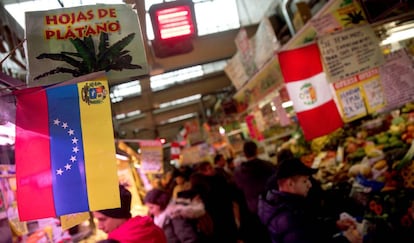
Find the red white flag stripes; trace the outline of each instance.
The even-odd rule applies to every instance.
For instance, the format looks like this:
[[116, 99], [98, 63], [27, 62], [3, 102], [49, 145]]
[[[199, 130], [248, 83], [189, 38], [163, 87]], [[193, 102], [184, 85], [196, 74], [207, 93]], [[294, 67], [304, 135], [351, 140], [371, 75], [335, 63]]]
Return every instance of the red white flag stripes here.
[[306, 140], [310, 140], [314, 138], [322, 136], [332, 132], [338, 128], [342, 127], [343, 123], [334, 100], [325, 74], [323, 70], [319, 49], [316, 43], [294, 49], [280, 52], [278, 54], [281, 70], [286, 86], [300, 125], [301, 126]]

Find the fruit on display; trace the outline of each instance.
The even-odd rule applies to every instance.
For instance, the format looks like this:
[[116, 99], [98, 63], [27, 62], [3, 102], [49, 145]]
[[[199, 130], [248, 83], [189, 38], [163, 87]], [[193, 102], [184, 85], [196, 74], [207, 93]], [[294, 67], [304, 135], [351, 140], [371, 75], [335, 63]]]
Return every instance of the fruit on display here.
[[414, 124], [409, 124], [408, 126], [407, 124], [406, 130], [402, 133], [401, 138], [405, 143], [410, 144], [412, 141], [414, 137]]

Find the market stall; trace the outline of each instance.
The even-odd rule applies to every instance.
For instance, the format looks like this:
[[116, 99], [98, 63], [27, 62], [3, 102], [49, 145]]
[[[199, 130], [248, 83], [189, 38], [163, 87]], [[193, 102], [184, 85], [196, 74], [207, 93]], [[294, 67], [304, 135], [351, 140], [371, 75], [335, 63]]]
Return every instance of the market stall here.
[[[258, 62], [256, 46], [257, 36], [245, 41], [252, 45], [240, 49], [229, 64], [227, 73], [237, 89], [234, 99], [239, 110], [234, 117], [238, 122], [247, 124], [247, 134], [265, 148], [272, 142], [273, 154], [282, 149], [287, 149], [309, 166], [320, 169], [316, 177], [329, 198], [330, 210], [340, 213], [337, 209], [348, 210], [361, 224], [366, 242], [376, 242], [380, 239], [397, 239], [401, 242], [411, 242], [412, 238], [407, 232], [412, 229], [412, 187], [412, 151], [413, 109], [414, 91], [413, 46], [412, 38], [390, 42], [393, 27], [403, 30], [412, 30], [413, 5], [396, 4], [388, 11], [382, 10], [374, 13], [371, 1], [338, 1], [329, 1], [302, 25], [290, 26], [296, 31], [289, 41], [275, 46], [274, 55], [263, 57], [267, 62]], [[323, 68], [323, 78], [315, 78], [320, 72], [305, 74], [319, 62]], [[288, 101], [294, 103], [289, 108], [280, 105]], [[317, 108], [319, 115], [310, 117], [309, 112], [316, 113]], [[296, 6], [297, 15], [301, 14], [301, 8]], [[314, 79], [323, 80], [324, 85], [317, 83]], [[303, 66], [297, 65], [305, 58]], [[314, 53], [314, 45], [320, 51]], [[332, 120], [334, 115], [340, 119]], [[287, 88], [288, 96], [284, 99]], [[334, 104], [327, 108], [327, 103]], [[305, 73], [298, 78], [300, 72]]]

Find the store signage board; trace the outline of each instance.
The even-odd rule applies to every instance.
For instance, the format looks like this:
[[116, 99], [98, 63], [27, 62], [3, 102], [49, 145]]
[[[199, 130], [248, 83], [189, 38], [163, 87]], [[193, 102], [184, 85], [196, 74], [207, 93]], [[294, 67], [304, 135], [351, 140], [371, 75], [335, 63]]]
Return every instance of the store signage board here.
[[240, 54], [241, 60], [241, 62], [245, 71], [249, 77], [253, 76], [258, 70], [258, 68], [255, 63], [254, 60], [254, 49], [253, 51], [252, 45], [248, 37], [246, 29], [242, 28], [237, 35], [235, 39], [235, 43]]
[[57, 9], [46, 11], [26, 12], [26, 29], [28, 64], [29, 69], [28, 82], [30, 86], [46, 85], [68, 80], [75, 77], [98, 71], [106, 71], [109, 83], [113, 84], [131, 80], [148, 73], [148, 65], [140, 26], [137, 15], [132, 8], [125, 4], [116, 4], [112, 5], [98, 4], [78, 7]]
[[316, 18], [312, 18], [310, 21], [312, 25], [316, 31], [318, 36], [333, 32], [342, 30], [359, 25], [367, 24], [367, 19], [364, 12], [361, 7], [359, 3], [355, 2], [351, 2], [348, 4], [340, 7], [334, 11], [325, 14], [321, 16]]
[[276, 108], [276, 112], [279, 122], [281, 126], [287, 126], [292, 124], [292, 122], [287, 113], [285, 109], [282, 105], [282, 100], [280, 95], [276, 95], [272, 100]]
[[235, 94], [234, 98], [240, 103], [248, 104], [251, 108], [252, 107], [260, 102], [259, 101], [266, 97], [274, 91], [280, 89], [283, 85], [283, 77], [280, 70], [279, 62], [277, 58], [273, 58], [263, 67], [261, 71], [251, 78], [251, 80], [241, 89]]
[[88, 212], [82, 212], [80, 213], [76, 213], [72, 214], [64, 215], [60, 217], [60, 221], [62, 230], [67, 230], [77, 225], [78, 225], [87, 220], [90, 218], [90, 213]]
[[262, 133], [259, 129], [258, 121], [255, 119], [255, 115], [254, 114], [250, 114], [245, 117], [245, 119], [248, 129], [250, 137], [253, 139], [260, 141], [264, 140], [264, 137]]
[[158, 140], [140, 140], [139, 145], [140, 145], [141, 155], [141, 169], [143, 173], [163, 173], [163, 150], [162, 143]]
[[360, 73], [352, 77], [338, 81], [338, 82], [331, 84], [336, 94], [336, 99], [339, 104], [343, 119], [345, 122], [349, 122], [370, 114], [377, 112], [383, 108], [386, 102], [385, 100], [384, 89], [380, 80], [379, 72], [378, 68], [373, 68], [373, 69]]
[[274, 52], [278, 50], [281, 46], [280, 42], [278, 41], [271, 23], [268, 18], [263, 18], [260, 23], [254, 36], [250, 39], [252, 44], [252, 48], [254, 49], [254, 61], [256, 66], [260, 69], [274, 56]]
[[318, 44], [320, 48], [322, 58], [327, 75], [330, 82], [336, 82], [343, 79], [354, 76], [358, 73], [377, 67], [384, 63], [384, 58], [381, 50], [379, 46], [379, 41], [373, 29], [368, 25], [352, 28], [331, 34], [322, 36], [318, 39]]
[[195, 145], [190, 147], [187, 147], [182, 150], [182, 160], [178, 163], [182, 166], [183, 165], [190, 165], [198, 163], [201, 161], [209, 160], [213, 157], [215, 153], [215, 149], [210, 144], [206, 143], [202, 143], [202, 144]]
[[412, 62], [408, 53], [403, 49], [389, 54], [385, 57], [387, 62], [379, 68], [382, 83], [384, 87], [385, 94], [387, 103], [385, 110], [389, 110], [394, 109], [400, 107], [405, 104], [414, 100], [414, 68]]
[[238, 50], [234, 56], [229, 61], [224, 70], [226, 74], [230, 79], [237, 90], [241, 89], [245, 83], [249, 81], [258, 72], [271, 60], [274, 55], [274, 51], [280, 48], [280, 43], [278, 42], [272, 26], [268, 18], [263, 18], [260, 23], [254, 36], [249, 39], [245, 29], [241, 30], [236, 37], [235, 42]]
[[331, 0], [326, 3], [319, 12], [299, 30], [281, 49], [286, 50], [295, 48], [307, 43], [314, 41], [317, 36], [339, 30], [367, 23], [365, 17], [358, 0]]
[[237, 90], [241, 89], [245, 83], [251, 78], [247, 75], [242, 62], [241, 55], [238, 51], [227, 63], [227, 64], [224, 69], [225, 72]]

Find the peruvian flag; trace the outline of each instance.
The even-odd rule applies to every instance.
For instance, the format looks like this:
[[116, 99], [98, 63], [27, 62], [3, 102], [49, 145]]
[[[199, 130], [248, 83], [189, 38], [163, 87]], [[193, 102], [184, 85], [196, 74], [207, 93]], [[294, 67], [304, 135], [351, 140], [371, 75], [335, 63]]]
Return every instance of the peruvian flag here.
[[284, 78], [289, 96], [293, 104], [300, 126], [301, 126], [306, 140], [308, 140], [328, 134], [341, 127], [343, 123], [334, 100], [325, 74], [323, 70], [319, 49], [316, 43], [295, 49], [280, 52], [278, 55], [282, 74]]
[[171, 160], [178, 159], [180, 158], [181, 149], [180, 148], [180, 144], [177, 142], [171, 142], [171, 153], [170, 151], [171, 156]]

